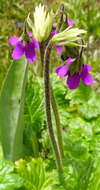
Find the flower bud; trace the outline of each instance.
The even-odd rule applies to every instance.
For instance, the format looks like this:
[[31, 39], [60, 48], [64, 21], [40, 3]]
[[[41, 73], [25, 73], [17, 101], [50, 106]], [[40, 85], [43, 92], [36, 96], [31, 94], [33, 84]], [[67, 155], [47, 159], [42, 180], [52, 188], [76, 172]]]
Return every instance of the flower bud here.
[[36, 7], [34, 12], [33, 14], [34, 24], [33, 22], [28, 15], [27, 21], [32, 30], [33, 34], [35, 39], [39, 42], [46, 40], [49, 36], [52, 28], [53, 14], [52, 12], [48, 13], [47, 12], [45, 9], [45, 7], [40, 4], [40, 5]]
[[86, 33], [86, 31], [82, 29], [74, 28], [72, 28], [68, 27], [68, 28], [61, 32], [54, 35], [52, 39], [52, 43], [53, 41], [56, 45], [65, 46], [63, 45], [76, 46], [80, 44], [75, 43], [76, 41], [81, 39], [81, 36], [79, 35]]

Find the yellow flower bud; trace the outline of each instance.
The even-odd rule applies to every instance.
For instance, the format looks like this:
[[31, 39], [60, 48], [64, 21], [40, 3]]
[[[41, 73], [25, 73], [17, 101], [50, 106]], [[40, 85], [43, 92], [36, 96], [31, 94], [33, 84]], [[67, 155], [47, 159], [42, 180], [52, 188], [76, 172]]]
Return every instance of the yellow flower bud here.
[[[81, 44], [75, 43], [79, 40], [82, 39], [81, 34], [87, 33], [86, 32], [86, 31], [82, 29], [75, 28], [71, 28], [69, 27], [67, 28], [63, 31], [54, 35], [52, 39], [52, 43], [53, 42], [57, 45], [62, 46], [66, 45], [71, 46], [81, 46], [79, 45]], [[81, 45], [82, 46], [83, 46], [85, 45]]]
[[33, 14], [33, 15], [34, 22], [33, 23], [29, 16], [28, 15], [27, 21], [29, 25], [32, 29], [33, 35], [35, 39], [39, 42], [46, 40], [49, 36], [52, 28], [53, 14], [52, 12], [48, 13], [47, 12], [44, 6], [40, 4], [39, 5], [38, 7], [37, 5]]

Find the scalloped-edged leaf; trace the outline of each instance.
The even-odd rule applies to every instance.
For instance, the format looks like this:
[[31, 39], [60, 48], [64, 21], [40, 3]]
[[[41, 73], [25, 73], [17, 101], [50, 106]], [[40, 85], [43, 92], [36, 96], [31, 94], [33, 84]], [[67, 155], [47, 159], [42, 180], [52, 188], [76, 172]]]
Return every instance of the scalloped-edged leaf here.
[[18, 173], [17, 175], [14, 171], [14, 164], [12, 162], [1, 160], [0, 163], [0, 190], [13, 190], [18, 189], [23, 186], [23, 182], [24, 182], [22, 177], [20, 177]]

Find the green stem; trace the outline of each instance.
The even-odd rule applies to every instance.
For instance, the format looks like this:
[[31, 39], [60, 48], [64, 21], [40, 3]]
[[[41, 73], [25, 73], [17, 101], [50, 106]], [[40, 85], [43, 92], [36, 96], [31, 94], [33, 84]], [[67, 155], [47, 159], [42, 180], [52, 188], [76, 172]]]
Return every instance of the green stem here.
[[64, 154], [63, 146], [62, 135], [61, 127], [59, 114], [57, 105], [55, 97], [53, 91], [52, 86], [51, 88], [51, 102], [53, 111], [55, 116], [56, 128], [57, 134], [57, 138], [59, 146], [59, 148], [61, 159], [63, 158]]
[[88, 0], [88, 6], [87, 4], [88, 8], [87, 12], [88, 10], [87, 15], [87, 27], [88, 27], [87, 31], [88, 29], [87, 34], [87, 39], [88, 37], [87, 42], [87, 65], [89, 61], [89, 48], [90, 50], [89, 43], [89, 39], [90, 31], [89, 33], [90, 21], [90, 7], [89, 0]]
[[49, 64], [50, 60], [49, 62], [51, 47], [52, 45], [51, 40], [46, 47], [44, 58], [44, 80], [45, 96], [45, 106], [46, 112], [47, 124], [50, 137], [52, 145], [55, 155], [56, 159], [56, 164], [58, 169], [59, 175], [62, 170], [62, 164], [60, 155], [59, 151], [55, 137], [53, 129], [51, 115], [50, 100], [50, 77]]
[[44, 44], [45, 46], [44, 42], [41, 42], [40, 45], [40, 52], [41, 64], [41, 77], [43, 74], [43, 65], [44, 55], [45, 49]]
[[[60, 120], [59, 114], [56, 101], [53, 91], [52, 87], [50, 84], [51, 98], [51, 103], [55, 118], [56, 125], [57, 137], [57, 138], [59, 149], [61, 160], [63, 158], [64, 154], [63, 148], [62, 133], [61, 129]], [[40, 46], [40, 53], [42, 66], [43, 68], [43, 62], [45, 49], [44, 45], [45, 47], [44, 43], [41, 43]], [[49, 51], [49, 55], [50, 57], [51, 50]]]
[[37, 157], [35, 158], [39, 157], [39, 147], [38, 143], [37, 136], [36, 132], [32, 132], [32, 136], [31, 141], [34, 154], [34, 157]]

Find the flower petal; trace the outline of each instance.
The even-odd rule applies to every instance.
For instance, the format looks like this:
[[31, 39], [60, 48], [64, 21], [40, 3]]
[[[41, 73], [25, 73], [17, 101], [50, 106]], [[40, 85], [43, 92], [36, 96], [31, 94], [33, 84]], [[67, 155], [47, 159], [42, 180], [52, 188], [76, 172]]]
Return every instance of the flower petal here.
[[33, 38], [32, 37], [32, 42], [34, 46], [35, 49], [39, 49], [39, 45], [38, 41]]
[[68, 22], [68, 26], [72, 27], [74, 24], [73, 20], [70, 18], [68, 18], [67, 21]]
[[20, 43], [19, 41], [13, 51], [12, 55], [13, 59], [19, 59], [21, 56], [22, 58], [22, 56], [24, 53], [24, 49], [23, 42], [21, 40]]
[[16, 46], [18, 42], [20, 39], [19, 37], [13, 36], [11, 37], [9, 37], [8, 40], [11, 45]]
[[56, 29], [54, 29], [51, 31], [51, 35], [54, 36], [56, 33], [57, 35]]
[[36, 61], [36, 55], [34, 47], [34, 44], [31, 42], [27, 42], [26, 46], [25, 47], [25, 52], [26, 58], [29, 62], [33, 62]]
[[28, 33], [29, 37], [33, 37], [31, 36], [33, 35], [31, 31], [26, 32]]
[[82, 70], [81, 77], [83, 81], [86, 85], [91, 85], [93, 82], [93, 78], [91, 74], [88, 72], [91, 71], [92, 68], [91, 65], [87, 65], [89, 64], [85, 65], [83, 64]]
[[61, 53], [63, 48], [63, 46], [56, 46], [56, 51], [59, 53]]
[[82, 67], [82, 72], [87, 72], [92, 70], [92, 66], [88, 64], [83, 64]]
[[91, 85], [93, 82], [93, 78], [91, 74], [87, 73], [88, 74], [84, 77], [86, 78], [82, 77], [83, 82], [87, 85]]
[[76, 60], [76, 58], [72, 58], [68, 57], [70, 58], [66, 59], [66, 63], [69, 64], [70, 64]]
[[87, 70], [90, 71], [92, 70], [92, 66], [88, 64], [86, 64], [85, 66], [84, 64], [84, 69], [86, 67]]
[[79, 73], [75, 73], [75, 74], [71, 76], [69, 74], [66, 82], [68, 88], [71, 89], [75, 89], [79, 86], [80, 82], [80, 77]]
[[63, 77], [65, 77], [67, 74], [67, 69], [68, 71], [67, 66], [68, 65], [63, 65], [65, 66], [60, 66], [56, 68], [56, 72], [58, 76]]

